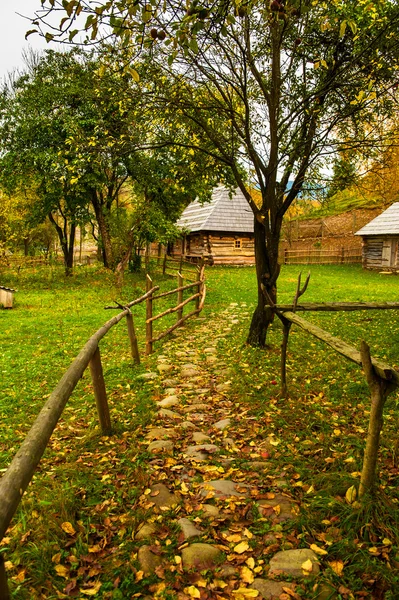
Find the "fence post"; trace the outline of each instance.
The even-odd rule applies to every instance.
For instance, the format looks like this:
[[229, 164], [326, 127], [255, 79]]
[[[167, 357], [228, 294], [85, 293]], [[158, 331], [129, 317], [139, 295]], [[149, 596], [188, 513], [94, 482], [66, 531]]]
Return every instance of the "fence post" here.
[[179, 267], [179, 271], [180, 273], [182, 272], [183, 262], [183, 254], [181, 254]]
[[[152, 318], [152, 310], [153, 300], [152, 298], [153, 294], [146, 298], [146, 354], [148, 355], [152, 353], [153, 349], [152, 338], [153, 334], [153, 330], [152, 321], [148, 321]], [[151, 277], [147, 273], [146, 280], [146, 291], [148, 292], [152, 287], [152, 281]]]
[[111, 423], [104, 378], [99, 347], [97, 347], [91, 359], [89, 365], [93, 383], [95, 399], [102, 432], [104, 435], [108, 435], [111, 431]]
[[148, 243], [146, 243], [145, 256], [145, 270], [147, 274], [149, 270], [150, 251], [150, 244]]
[[133, 317], [131, 313], [126, 315], [128, 333], [130, 342], [131, 350], [132, 357], [135, 364], [140, 364], [140, 357], [138, 347], [137, 339], [135, 331]]
[[288, 262], [288, 253], [287, 249], [288, 248], [284, 249], [284, 263], [282, 264], [286, 265]]
[[[197, 288], [197, 293], [201, 295], [202, 289], [202, 279], [204, 271], [204, 259], [202, 258], [200, 263], [200, 267], [198, 273], [198, 280], [199, 282]], [[196, 310], [198, 310], [200, 305], [201, 298], [199, 295], [195, 300], [195, 304]]]
[[161, 242], [160, 244], [159, 242], [158, 247], [157, 262], [157, 266], [159, 266], [161, 258], [162, 246]]
[[[184, 284], [184, 280], [182, 274], [178, 271], [177, 278], [178, 284], [178, 288], [182, 288]], [[178, 300], [178, 305], [182, 303], [183, 301], [183, 290], [178, 289], [180, 290], [177, 292]], [[183, 307], [177, 311], [177, 321], [181, 320], [183, 316]]]
[[4, 557], [1, 553], [0, 558], [0, 599], [3, 600], [10, 600], [11, 597], [9, 591], [6, 572], [5, 569], [4, 561]]
[[165, 250], [164, 258], [163, 263], [162, 274], [165, 275], [166, 271], [167, 254], [167, 250]]

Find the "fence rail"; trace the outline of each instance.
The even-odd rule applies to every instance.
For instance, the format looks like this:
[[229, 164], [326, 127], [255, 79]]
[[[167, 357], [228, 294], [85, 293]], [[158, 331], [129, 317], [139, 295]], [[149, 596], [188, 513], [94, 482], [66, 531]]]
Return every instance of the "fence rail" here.
[[389, 394], [399, 387], [399, 372], [388, 364], [378, 359], [373, 359], [370, 354], [370, 348], [363, 340], [359, 351], [342, 340], [296, 314], [296, 310], [320, 310], [335, 311], [339, 310], [390, 309], [399, 309], [399, 303], [333, 303], [324, 305], [320, 303], [310, 303], [299, 305], [298, 300], [305, 292], [309, 282], [310, 272], [303, 287], [301, 289], [301, 275], [299, 275], [297, 289], [292, 305], [275, 305], [265, 287], [261, 287], [268, 302], [268, 307], [275, 312], [283, 324], [283, 339], [281, 347], [281, 397], [287, 397], [286, 366], [287, 352], [290, 329], [293, 323], [332, 348], [347, 359], [363, 367], [371, 396], [371, 406], [368, 431], [359, 488], [359, 497], [373, 491], [378, 454], [380, 434], [383, 426], [383, 411], [386, 400]]
[[283, 264], [358, 264], [362, 262], [362, 258], [361, 251], [356, 249], [346, 249], [344, 247], [332, 250], [318, 249], [290, 250], [286, 249], [280, 253], [279, 261]]
[[[88, 367], [90, 368], [97, 410], [102, 433], [109, 436], [112, 427], [102, 366], [99, 344], [112, 328], [125, 318], [130, 342], [133, 361], [138, 365], [140, 358], [131, 308], [146, 301], [146, 354], [152, 353], [154, 343], [165, 337], [191, 317], [200, 313], [204, 305], [206, 293], [204, 266], [197, 272], [197, 281], [185, 286], [182, 275], [178, 273], [178, 288], [154, 297], [160, 286], [153, 286], [151, 278], [147, 275], [145, 294], [124, 306], [119, 305], [104, 307], [108, 309], [123, 309], [120, 313], [108, 321], [92, 335], [64, 374], [44, 405], [8, 468], [0, 480], [0, 541], [4, 536], [26, 489], [30, 482], [47, 446], [53, 432], [74, 389]], [[156, 316], [152, 315], [153, 301], [177, 293], [178, 302], [177, 306], [166, 310]], [[157, 336], [153, 338], [152, 322], [177, 311], [177, 322]], [[0, 600], [6, 600], [10, 598], [4, 564], [4, 555], [0, 553]], [[183, 317], [183, 308], [191, 301], [195, 301], [195, 309]], [[183, 291], [196, 286], [198, 291], [183, 301]]]

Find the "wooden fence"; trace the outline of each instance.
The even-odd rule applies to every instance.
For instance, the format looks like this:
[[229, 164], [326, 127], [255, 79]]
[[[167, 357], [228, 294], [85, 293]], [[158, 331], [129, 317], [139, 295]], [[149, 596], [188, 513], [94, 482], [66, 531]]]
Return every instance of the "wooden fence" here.
[[332, 250], [317, 249], [295, 250], [291, 250], [285, 249], [280, 255], [280, 263], [285, 264], [361, 264], [362, 260], [361, 250], [353, 249], [346, 249], [343, 247]]
[[327, 344], [337, 352], [349, 360], [363, 367], [371, 395], [371, 406], [368, 432], [359, 489], [359, 497], [371, 492], [374, 484], [380, 436], [383, 424], [383, 411], [387, 396], [399, 386], [399, 372], [385, 362], [372, 358], [367, 344], [362, 340], [360, 351], [312, 323], [297, 315], [295, 311], [338, 311], [399, 309], [399, 303], [362, 303], [346, 302], [328, 304], [314, 303], [306, 303], [298, 304], [299, 297], [306, 291], [310, 276], [310, 272], [304, 286], [300, 288], [301, 278], [299, 274], [297, 290], [292, 305], [275, 305], [264, 287], [263, 292], [269, 303], [268, 307], [272, 309], [280, 319], [283, 325], [283, 342], [281, 348], [281, 397], [287, 396], [286, 365], [287, 349], [290, 329], [293, 324]]
[[[185, 275], [186, 279], [195, 279], [198, 267], [195, 263], [185, 260], [182, 255], [180, 259], [176, 259], [170, 256], [165, 253], [163, 258], [162, 269], [163, 274], [167, 274], [175, 276], [177, 272], [181, 273]], [[203, 259], [200, 264], [202, 266], [204, 263]]]
[[[146, 354], [153, 352], [153, 344], [166, 336], [191, 317], [200, 313], [204, 305], [206, 293], [203, 265], [197, 272], [197, 280], [185, 286], [182, 275], [178, 272], [178, 285], [176, 289], [155, 295], [160, 286], [153, 286], [151, 278], [147, 275], [146, 294], [124, 306], [119, 305], [105, 308], [122, 309], [120, 313], [108, 321], [90, 338], [64, 374], [44, 405], [8, 468], [0, 480], [0, 541], [2, 540], [25, 491], [31, 480], [45, 450], [52, 434], [73, 391], [88, 366], [90, 368], [97, 410], [103, 436], [110, 434], [112, 427], [102, 366], [99, 343], [111, 329], [123, 319], [126, 318], [133, 361], [137, 364], [141, 361], [131, 308], [146, 301]], [[176, 323], [153, 338], [153, 322], [173, 312], [177, 313]], [[153, 316], [153, 302], [176, 293], [178, 304], [174, 307], [170, 308], [157, 315]], [[0, 600], [9, 600], [10, 598], [4, 564], [4, 553], [0, 557]], [[183, 316], [184, 307], [191, 301], [195, 301], [195, 309]], [[198, 291], [183, 301], [183, 291], [194, 288]]]

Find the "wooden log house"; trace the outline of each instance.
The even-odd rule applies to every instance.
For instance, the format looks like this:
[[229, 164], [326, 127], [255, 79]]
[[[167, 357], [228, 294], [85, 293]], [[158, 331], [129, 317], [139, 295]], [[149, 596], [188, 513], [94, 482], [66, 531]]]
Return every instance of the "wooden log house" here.
[[363, 268], [375, 270], [382, 270], [390, 272], [399, 272], [399, 202], [395, 202], [386, 210], [354, 234], [362, 237], [362, 260]]
[[185, 258], [196, 262], [203, 258], [210, 264], [223, 264], [242, 265], [255, 263], [254, 248], [254, 219], [252, 211], [242, 193], [238, 188], [231, 198], [228, 190], [223, 187], [217, 187], [214, 191], [210, 202], [202, 204], [197, 201], [192, 202], [184, 211], [177, 224], [183, 231], [182, 239], [174, 243], [171, 249], [172, 256], [179, 257], [183, 254]]

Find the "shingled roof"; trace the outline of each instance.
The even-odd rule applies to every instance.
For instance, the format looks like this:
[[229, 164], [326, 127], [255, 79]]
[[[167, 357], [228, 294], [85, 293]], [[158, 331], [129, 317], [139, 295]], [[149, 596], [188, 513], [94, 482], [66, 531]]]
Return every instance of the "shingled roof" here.
[[372, 235], [399, 235], [399, 202], [396, 202], [381, 214], [371, 221], [357, 232], [356, 231], [355, 235], [365, 236]]
[[249, 205], [241, 191], [237, 189], [231, 198], [227, 189], [223, 187], [217, 187], [214, 191], [210, 202], [202, 204], [196, 200], [185, 209], [177, 223], [177, 226], [189, 230], [190, 232], [205, 231], [214, 231], [240, 233], [254, 233], [254, 219], [252, 211]]

